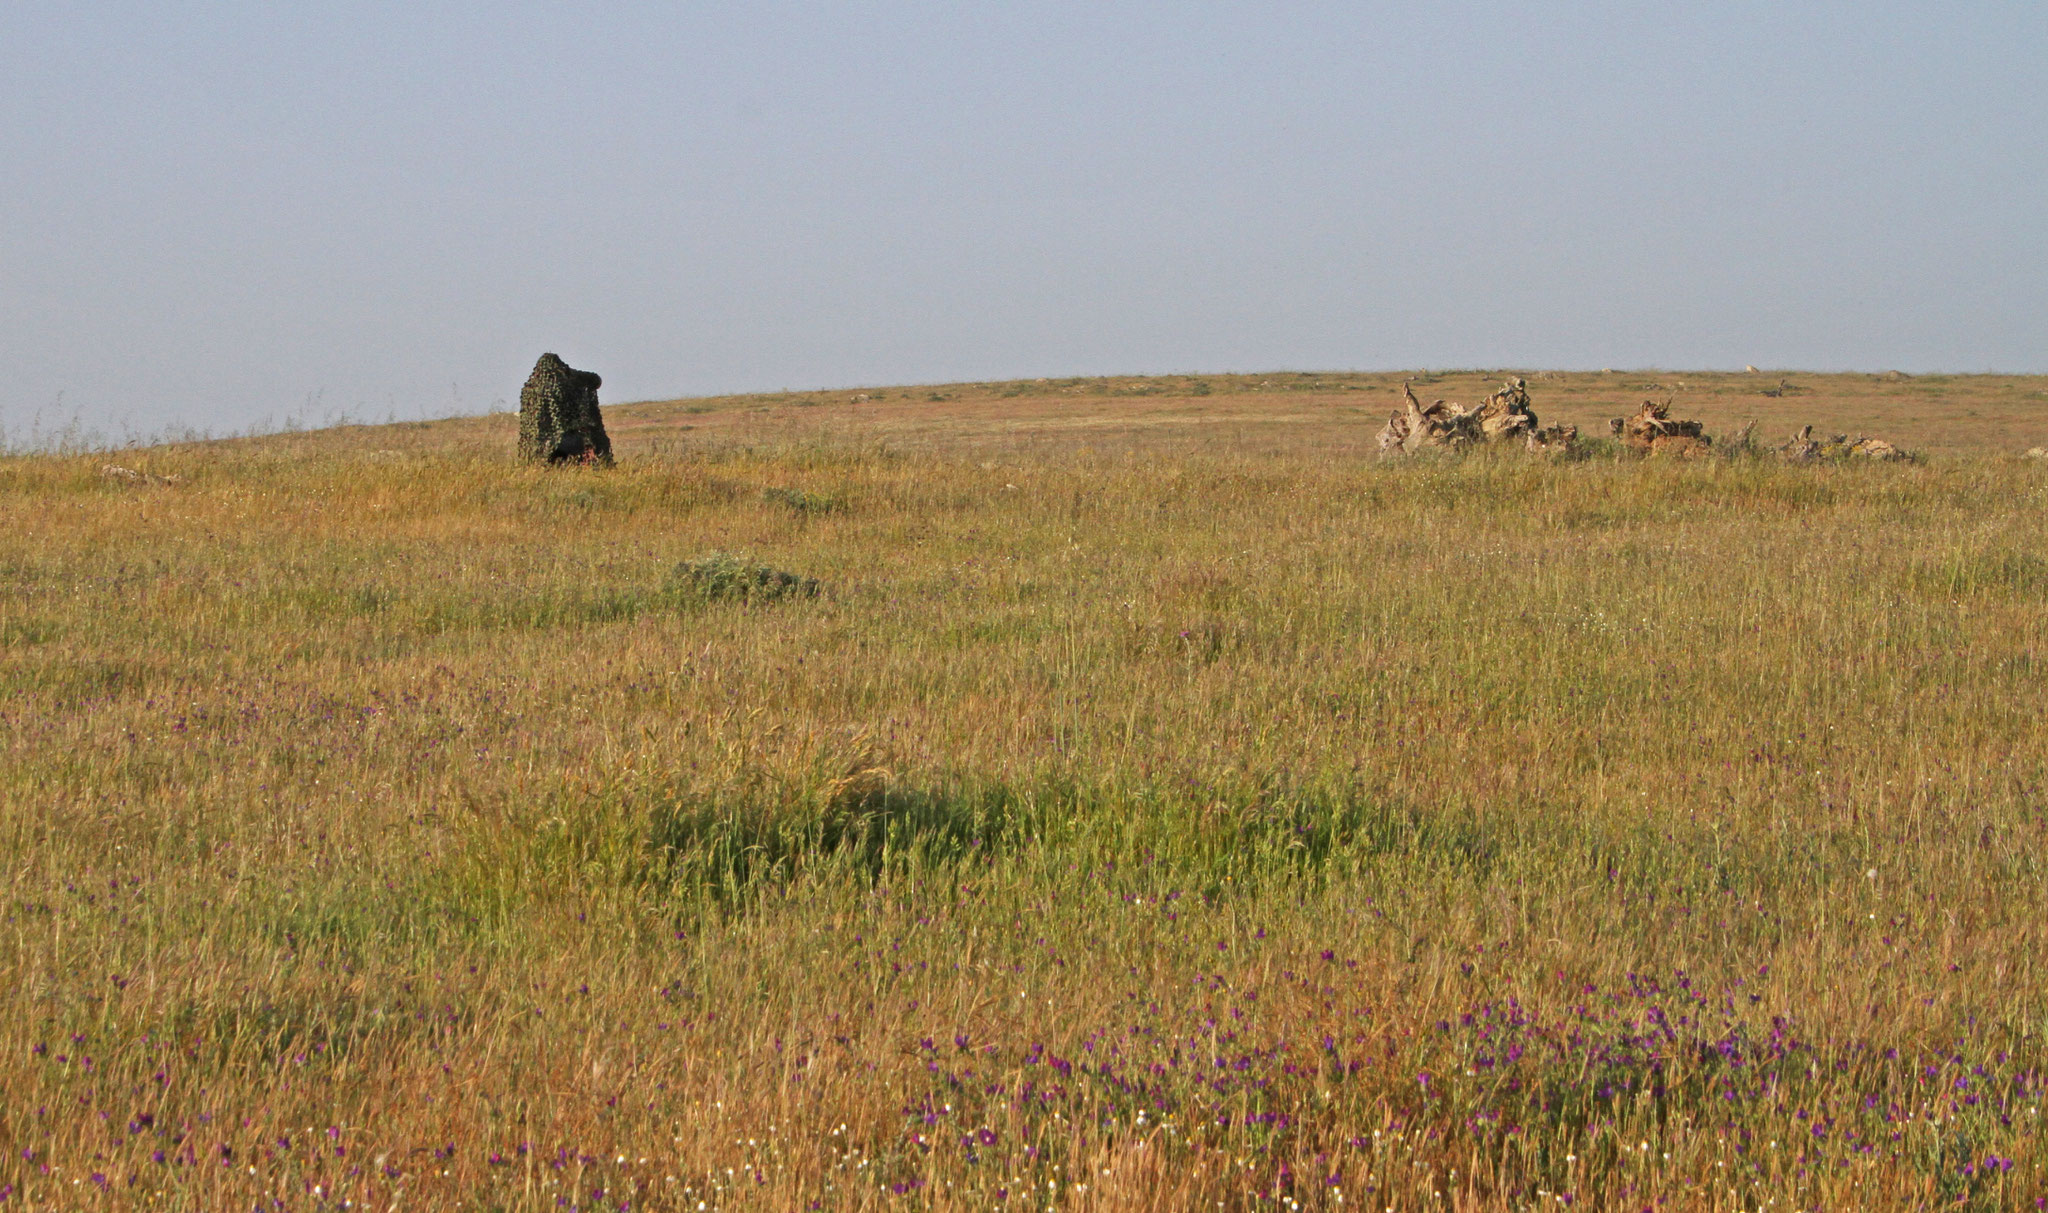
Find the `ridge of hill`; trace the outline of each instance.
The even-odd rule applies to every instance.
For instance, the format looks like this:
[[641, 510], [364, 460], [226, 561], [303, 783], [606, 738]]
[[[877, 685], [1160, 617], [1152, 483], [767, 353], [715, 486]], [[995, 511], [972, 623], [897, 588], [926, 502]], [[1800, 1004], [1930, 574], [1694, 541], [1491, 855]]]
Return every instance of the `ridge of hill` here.
[[[2048, 441], [2048, 376], [1666, 371], [1573, 372], [1463, 370], [1079, 377], [733, 394], [605, 404], [606, 423], [622, 458], [706, 443], [757, 443], [801, 436], [829, 441], [868, 440], [938, 451], [1054, 454], [1088, 448], [1160, 451], [1207, 448], [1373, 450], [1373, 438], [1408, 382], [1423, 398], [1477, 402], [1510, 375], [1526, 376], [1537, 413], [1547, 422], [1575, 423], [1588, 435], [1604, 434], [1607, 419], [1634, 411], [1644, 399], [1671, 400], [1676, 413], [1706, 421], [1710, 433], [1728, 433], [1754, 419], [1760, 441], [1778, 442], [1808, 423], [1823, 431], [1883, 436], [1906, 448], [1933, 453], [2017, 452]], [[405, 449], [442, 446], [510, 449], [514, 432], [504, 413], [429, 421], [353, 424], [239, 440], [286, 447]]]

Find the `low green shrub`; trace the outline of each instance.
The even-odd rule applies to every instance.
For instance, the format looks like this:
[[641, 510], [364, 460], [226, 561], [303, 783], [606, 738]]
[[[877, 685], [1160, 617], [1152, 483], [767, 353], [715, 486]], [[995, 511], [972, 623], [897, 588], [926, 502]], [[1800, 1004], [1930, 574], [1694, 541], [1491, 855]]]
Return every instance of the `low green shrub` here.
[[668, 591], [680, 598], [707, 601], [737, 600], [750, 602], [815, 597], [820, 587], [816, 579], [762, 565], [755, 565], [727, 553], [715, 552], [679, 563], [669, 579]]

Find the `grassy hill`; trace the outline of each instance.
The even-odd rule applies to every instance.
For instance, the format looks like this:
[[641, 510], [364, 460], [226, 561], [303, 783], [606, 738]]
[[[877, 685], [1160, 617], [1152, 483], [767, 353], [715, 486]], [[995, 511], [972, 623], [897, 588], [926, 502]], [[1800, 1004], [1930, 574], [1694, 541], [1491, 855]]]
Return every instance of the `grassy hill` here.
[[[1744, 421], [1878, 434], [1928, 454], [1918, 465], [1787, 466], [1769, 459], [1544, 461], [1513, 450], [1385, 464], [1370, 452], [1403, 377], [1359, 375], [1082, 379], [675, 401], [607, 409], [621, 465], [608, 471], [514, 467], [507, 415], [0, 463], [0, 838], [7, 864], [0, 990], [0, 1192], [29, 1208], [461, 1209], [1447, 1207], [2012, 1208], [2048, 1194], [2038, 1121], [2048, 1018], [2045, 464], [2016, 453], [2048, 439], [2048, 379], [1624, 373], [1531, 377], [1538, 413], [1593, 428], [1651, 396], [1723, 433]], [[741, 596], [678, 569], [712, 552], [818, 579], [817, 595]], [[1497, 375], [1426, 376], [1420, 394], [1473, 401]]]

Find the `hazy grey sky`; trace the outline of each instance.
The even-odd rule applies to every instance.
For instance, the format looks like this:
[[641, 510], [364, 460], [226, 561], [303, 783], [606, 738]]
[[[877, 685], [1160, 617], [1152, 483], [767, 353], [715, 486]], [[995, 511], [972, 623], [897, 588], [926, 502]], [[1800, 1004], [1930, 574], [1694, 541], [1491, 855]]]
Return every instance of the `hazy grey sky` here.
[[543, 349], [604, 375], [606, 402], [689, 393], [1077, 373], [1514, 365], [2048, 370], [2048, 6], [2037, 0], [1967, 3], [1074, 3], [306, 4], [8, 0], [0, 9], [0, 420], [17, 437], [36, 413], [104, 429], [239, 428], [290, 415], [429, 416], [510, 399]]

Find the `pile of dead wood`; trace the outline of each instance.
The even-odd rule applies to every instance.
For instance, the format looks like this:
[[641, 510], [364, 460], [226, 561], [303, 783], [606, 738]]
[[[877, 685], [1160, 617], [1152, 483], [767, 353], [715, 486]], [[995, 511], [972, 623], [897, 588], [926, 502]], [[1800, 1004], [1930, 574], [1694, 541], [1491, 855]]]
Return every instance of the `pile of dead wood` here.
[[[1514, 378], [1475, 407], [1438, 400], [1424, 407], [1407, 384], [1402, 387], [1404, 408], [1392, 414], [1377, 438], [1382, 456], [1406, 455], [1432, 449], [1457, 451], [1491, 443], [1519, 441], [1532, 451], [1561, 455], [1572, 450], [1578, 437], [1577, 426], [1542, 427], [1532, 407], [1525, 379]], [[1625, 451], [1646, 456], [1692, 459], [1709, 455], [1714, 446], [1701, 421], [1672, 418], [1671, 403], [1645, 400], [1635, 413], [1610, 420], [1610, 431]], [[1818, 440], [1809, 424], [1787, 443], [1774, 448], [1753, 441], [1754, 420], [1731, 437], [1725, 447], [1729, 454], [1777, 455], [1789, 463], [1808, 463], [1859, 458], [1877, 461], [1916, 461], [1916, 456], [1881, 438], [1840, 435]]]
[[1815, 438], [1812, 425], [1806, 425], [1777, 451], [1786, 462], [1803, 463], [1864, 458], [1880, 461], [1914, 462], [1915, 456], [1884, 439], [1864, 436], [1852, 438], [1844, 434], [1837, 434], [1824, 440]]
[[1610, 419], [1610, 430], [1626, 449], [1646, 455], [1682, 458], [1695, 458], [1708, 454], [1712, 440], [1705, 434], [1703, 422], [1673, 419], [1669, 415], [1669, 401], [1662, 405], [1646, 400], [1634, 415]]
[[1377, 438], [1382, 456], [1411, 454], [1428, 449], [1461, 450], [1480, 444], [1519, 440], [1530, 450], [1556, 454], [1569, 450], [1577, 437], [1576, 426], [1542, 427], [1532, 407], [1524, 378], [1511, 379], [1479, 405], [1470, 407], [1439, 400], [1424, 407], [1407, 384], [1403, 385], [1404, 409], [1393, 413]]

